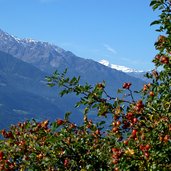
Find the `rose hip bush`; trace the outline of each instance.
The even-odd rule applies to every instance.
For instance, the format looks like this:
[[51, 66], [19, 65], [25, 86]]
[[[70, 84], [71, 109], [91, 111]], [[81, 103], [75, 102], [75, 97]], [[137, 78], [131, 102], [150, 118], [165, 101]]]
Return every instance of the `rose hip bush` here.
[[[10, 131], [2, 130], [2, 133], [5, 138], [5, 141], [1, 142], [0, 161], [0, 170], [28, 170], [26, 169], [35, 170], [67, 170], [74, 169], [72, 170], [88, 169], [92, 170], [94, 168], [103, 168], [107, 170], [109, 166], [107, 165], [107, 152], [109, 147], [105, 146], [103, 138], [102, 139], [100, 129], [90, 121], [84, 126], [79, 127], [65, 119], [66, 120], [57, 119], [56, 121], [50, 124], [49, 121], [36, 122], [35, 120], [25, 122], [11, 127]], [[104, 149], [102, 150], [106, 153], [101, 154], [100, 149]]]
[[[104, 170], [125, 171], [165, 170], [166, 171], [171, 170], [171, 0], [152, 0], [150, 4], [154, 11], [158, 9], [161, 13], [158, 20], [154, 21], [151, 25], [157, 24], [159, 27], [158, 32], [162, 33], [155, 44], [155, 46], [158, 52], [153, 61], [155, 65], [155, 69], [145, 75], [151, 80], [141, 88], [143, 89], [138, 92], [140, 96], [139, 100], [134, 100], [134, 91], [131, 90], [131, 82], [123, 83], [122, 89], [117, 92], [124, 94], [123, 98], [119, 98], [111, 97], [106, 91], [104, 82], [92, 86], [88, 84], [82, 85], [79, 82], [80, 78], [73, 77], [71, 79], [66, 76], [66, 71], [61, 74], [56, 72], [51, 76], [46, 78], [49, 86], [57, 86], [62, 87], [61, 96], [70, 93], [74, 93], [80, 97], [80, 101], [75, 105], [84, 109], [83, 116], [84, 114], [83, 124], [78, 126], [74, 123], [70, 122], [70, 114], [66, 113], [64, 120], [58, 119], [50, 124], [48, 120], [40, 122], [33, 120], [24, 122], [17, 125], [12, 125], [9, 131], [4, 130], [0, 131], [4, 139], [0, 141], [0, 170], [79, 170], [83, 171], [90, 170], [100, 171]], [[92, 111], [97, 111], [97, 117], [101, 118], [101, 122], [94, 122], [90, 120], [88, 114]], [[105, 124], [109, 115], [113, 116], [107, 128]], [[127, 99], [129, 95], [131, 100]]]

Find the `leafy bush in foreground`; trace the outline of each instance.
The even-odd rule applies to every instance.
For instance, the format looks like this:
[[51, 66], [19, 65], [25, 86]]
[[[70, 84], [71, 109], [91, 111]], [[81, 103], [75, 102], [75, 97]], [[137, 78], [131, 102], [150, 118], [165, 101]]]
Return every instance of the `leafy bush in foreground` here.
[[[150, 170], [171, 170], [171, 7], [171, 0], [152, 0], [150, 4], [154, 10], [158, 9], [162, 11], [158, 19], [151, 24], [158, 24], [161, 26], [157, 30], [165, 35], [160, 35], [155, 45], [158, 52], [153, 61], [155, 65], [155, 69], [151, 72], [147, 73], [147, 77], [151, 78], [153, 81], [145, 85], [139, 93], [142, 97], [137, 101], [134, 100], [134, 93], [131, 89], [131, 83], [124, 83], [122, 89], [117, 92], [123, 94], [123, 98], [119, 98], [111, 97], [105, 90], [105, 83], [98, 83], [93, 88], [90, 84], [80, 85], [79, 78], [66, 78], [66, 72], [61, 74], [56, 72], [50, 77], [46, 78], [48, 82], [49, 86], [58, 86], [64, 88], [61, 92], [62, 96], [69, 93], [74, 93], [80, 96], [80, 100], [75, 106], [84, 108], [84, 118], [82, 126], [78, 126], [70, 122], [68, 113], [64, 120], [58, 119], [52, 123], [48, 121], [37, 122], [34, 120], [11, 126], [9, 131], [1, 130], [4, 140], [0, 140], [0, 170], [79, 170], [83, 171], [90, 170], [112, 170], [116, 171], [121, 170], [141, 171]], [[98, 117], [101, 117], [101, 122], [95, 123], [89, 119], [88, 114], [96, 110]], [[113, 117], [107, 129], [103, 129], [106, 120], [109, 115]], [[127, 97], [131, 97], [129, 101]]]

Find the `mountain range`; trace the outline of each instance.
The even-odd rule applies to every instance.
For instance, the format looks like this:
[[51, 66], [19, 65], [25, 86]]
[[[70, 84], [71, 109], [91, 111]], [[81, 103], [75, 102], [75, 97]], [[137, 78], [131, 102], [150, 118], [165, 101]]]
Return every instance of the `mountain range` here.
[[102, 60], [100, 60], [99, 63], [113, 69], [117, 69], [116, 70], [124, 72], [131, 76], [141, 79], [144, 81], [148, 81], [148, 80], [145, 76], [145, 75], [147, 72], [147, 71], [132, 69], [134, 68], [129, 68], [125, 66], [115, 65], [117, 64], [112, 64], [108, 61], [104, 59]]
[[4, 127], [16, 122], [32, 118], [35, 118], [39, 120], [46, 119], [54, 120], [56, 118], [62, 118], [67, 111], [72, 111], [71, 119], [77, 123], [79, 123], [82, 117], [81, 114], [81, 110], [73, 108], [74, 104], [78, 99], [76, 96], [71, 95], [61, 98], [57, 95], [60, 91], [57, 87], [51, 88], [47, 87], [44, 77], [51, 74], [56, 70], [61, 71], [68, 67], [68, 76], [81, 76], [81, 82], [83, 83], [87, 82], [94, 85], [95, 83], [105, 81], [107, 85], [107, 90], [112, 96], [117, 96], [117, 89], [121, 87], [124, 82], [131, 82], [133, 89], [139, 90], [145, 82], [142, 79], [136, 78], [121, 71], [109, 67], [90, 59], [84, 59], [55, 45], [45, 42], [37, 41], [30, 39], [20, 39], [5, 32], [0, 29], [0, 90], [1, 94], [0, 99], [0, 115], [2, 119], [0, 121], [0, 128]]

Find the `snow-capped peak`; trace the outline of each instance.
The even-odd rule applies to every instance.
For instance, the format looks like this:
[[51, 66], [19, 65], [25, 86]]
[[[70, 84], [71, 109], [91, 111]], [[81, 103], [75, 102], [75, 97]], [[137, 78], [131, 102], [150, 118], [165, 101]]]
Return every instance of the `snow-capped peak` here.
[[13, 41], [11, 40], [19, 41], [19, 39], [12, 35], [8, 34], [8, 33], [3, 31], [3, 30], [0, 29], [0, 38], [4, 40], [9, 40]]
[[7, 43], [11, 42], [13, 44], [17, 43], [25, 47], [26, 47], [30, 46], [29, 47], [36, 46], [38, 45], [40, 49], [41, 46], [44, 50], [45, 47], [48, 47], [49, 50], [59, 52], [57, 53], [61, 53], [65, 52], [65, 50], [51, 43], [50, 43], [43, 41], [38, 41], [31, 38], [19, 38], [13, 35], [8, 34], [10, 33], [4, 32], [4, 31], [0, 29], [0, 40], [3, 41], [4, 44], [6, 42]]
[[110, 65], [109, 61], [102, 59], [104, 60], [101, 60], [98, 62], [106, 66], [110, 67]]
[[135, 72], [143, 72], [143, 71], [130, 68], [123, 66], [112, 64], [110, 64], [110, 62], [106, 60], [102, 59], [104, 60], [100, 60], [99, 63], [106, 66], [111, 68], [114, 69], [124, 72], [128, 73]]

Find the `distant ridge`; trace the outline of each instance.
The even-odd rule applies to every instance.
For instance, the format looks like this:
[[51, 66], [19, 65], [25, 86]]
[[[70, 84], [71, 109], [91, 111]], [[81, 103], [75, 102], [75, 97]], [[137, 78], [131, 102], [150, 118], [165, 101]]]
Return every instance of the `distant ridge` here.
[[33, 118], [40, 120], [45, 119], [54, 119], [56, 118], [55, 114], [58, 113], [58, 117], [62, 117], [64, 112], [62, 109], [59, 109], [59, 105], [51, 102], [51, 99], [46, 98], [48, 97], [47, 86], [43, 83], [45, 74], [37, 68], [30, 64], [24, 62], [4, 52], [0, 51], [0, 129], [4, 128], [11, 124], [13, 124], [19, 121], [22, 121]]

